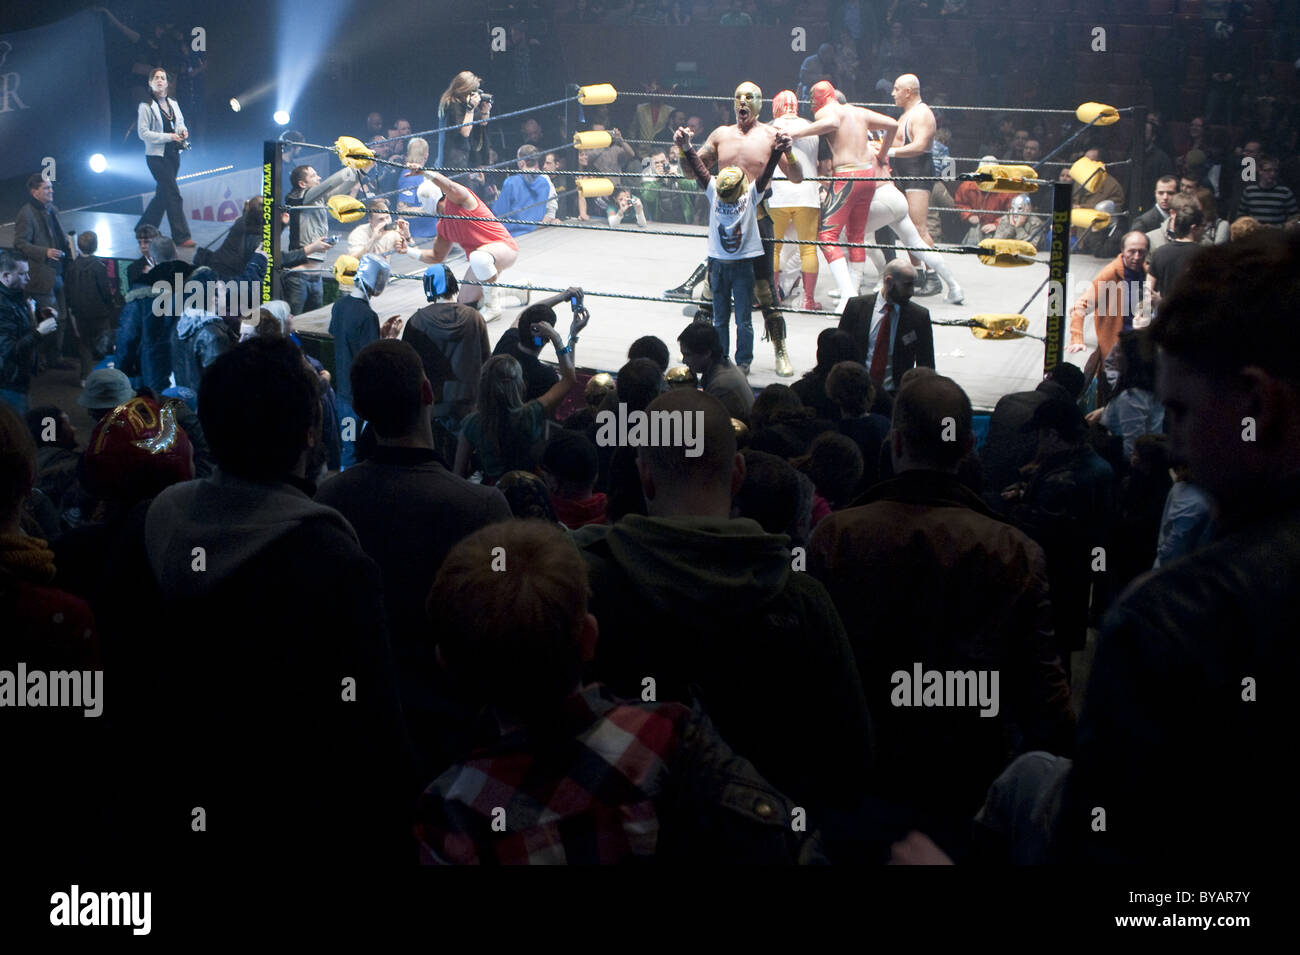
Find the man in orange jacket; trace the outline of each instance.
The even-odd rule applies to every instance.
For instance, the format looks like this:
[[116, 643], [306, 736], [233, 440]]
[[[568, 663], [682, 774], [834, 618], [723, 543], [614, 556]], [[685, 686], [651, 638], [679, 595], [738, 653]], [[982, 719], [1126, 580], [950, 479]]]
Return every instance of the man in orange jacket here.
[[1143, 232], [1133, 231], [1125, 234], [1120, 254], [1097, 274], [1092, 283], [1070, 310], [1069, 341], [1066, 352], [1084, 351], [1083, 323], [1088, 311], [1095, 311], [1095, 326], [1100, 362], [1104, 360], [1116, 343], [1121, 332], [1132, 330], [1134, 314], [1141, 314], [1146, 308], [1143, 298], [1146, 275], [1145, 264], [1150, 242]]

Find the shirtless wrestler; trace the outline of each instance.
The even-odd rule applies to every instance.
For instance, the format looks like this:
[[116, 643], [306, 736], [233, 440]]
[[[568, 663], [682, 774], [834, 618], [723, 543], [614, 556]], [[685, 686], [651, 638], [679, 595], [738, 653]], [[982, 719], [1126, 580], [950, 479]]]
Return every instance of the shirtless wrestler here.
[[[759, 181], [769, 160], [778, 130], [758, 120], [762, 104], [762, 91], [753, 82], [744, 82], [737, 87], [734, 94], [735, 124], [719, 127], [712, 132], [697, 153], [706, 167], [738, 166], [752, 182]], [[773, 227], [764, 201], [758, 208], [758, 224], [765, 254], [754, 259], [755, 291], [764, 319], [766, 336], [774, 346], [777, 376], [790, 377], [794, 373], [787, 353], [785, 321], [777, 306], [773, 265]], [[780, 158], [779, 167], [793, 185], [802, 182], [803, 173], [791, 150]], [[699, 319], [713, 323], [707, 291]], [[702, 266], [688, 283], [692, 285], [706, 273]]]
[[[824, 137], [832, 154], [832, 168], [838, 179], [829, 184], [822, 207], [822, 222], [819, 239], [825, 242], [836, 242], [841, 231], [846, 231], [849, 243], [865, 242], [867, 224], [878, 183], [873, 181], [878, 175], [872, 152], [871, 130], [884, 131], [883, 149], [888, 150], [893, 141], [898, 124], [890, 117], [859, 107], [838, 103], [834, 86], [827, 81], [820, 81], [812, 87], [814, 122], [797, 134], [801, 137], [819, 135]], [[841, 309], [858, 291], [842, 249], [835, 244], [820, 247], [840, 290]], [[856, 263], [865, 263], [866, 249], [850, 248], [849, 260]]]
[[[902, 177], [934, 177], [932, 147], [937, 125], [932, 111], [921, 99], [919, 80], [914, 74], [904, 74], [897, 78], [892, 89], [893, 101], [903, 112], [898, 121], [898, 143], [887, 154], [894, 175]], [[911, 220], [927, 246], [934, 244], [926, 225], [929, 202], [933, 182], [910, 182], [903, 185]], [[938, 276], [930, 270], [922, 270], [915, 295], [935, 294], [942, 290]], [[914, 265], [919, 258], [912, 253]]]
[[[920, 247], [925, 244], [910, 218], [908, 202], [900, 188], [891, 182], [882, 182], [877, 184], [866, 226], [866, 235], [872, 235], [879, 229], [888, 227], [894, 231], [905, 246]], [[946, 264], [942, 254], [937, 251], [929, 251], [917, 254], [928, 268], [936, 272], [949, 289], [944, 302], [959, 305], [964, 302], [964, 293]], [[885, 262], [883, 254], [877, 249], [866, 249], [866, 253], [876, 268], [878, 276], [883, 277]], [[874, 162], [878, 144], [873, 142], [870, 147], [870, 154]], [[887, 167], [878, 167], [880, 175], [887, 175]]]
[[[779, 275], [781, 268], [782, 239], [792, 225], [799, 240], [816, 240], [821, 216], [818, 182], [809, 179], [817, 175], [818, 137], [803, 137], [794, 141], [795, 155], [801, 167], [804, 179], [802, 183], [792, 184], [781, 175], [774, 175], [771, 186], [772, 195], [768, 203], [775, 239], [774, 268]], [[793, 91], [783, 90], [772, 99], [772, 127], [797, 137], [810, 123], [798, 115], [798, 99]], [[798, 246], [804, 293], [803, 307], [808, 310], [820, 310], [822, 306], [814, 298], [819, 269], [817, 245]]]

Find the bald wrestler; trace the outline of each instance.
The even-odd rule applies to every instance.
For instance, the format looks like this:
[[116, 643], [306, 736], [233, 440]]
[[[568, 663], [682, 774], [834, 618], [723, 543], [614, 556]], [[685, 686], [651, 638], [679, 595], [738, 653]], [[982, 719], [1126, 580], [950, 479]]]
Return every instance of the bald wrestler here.
[[[832, 153], [832, 167], [835, 175], [842, 178], [828, 184], [822, 207], [822, 222], [819, 239], [825, 242], [835, 242], [842, 231], [847, 231], [848, 242], [864, 243], [874, 194], [876, 190], [877, 164], [873, 157], [872, 130], [883, 130], [884, 136], [881, 146], [887, 151], [893, 141], [898, 124], [891, 118], [864, 108], [838, 103], [833, 85], [821, 80], [811, 88], [815, 120], [800, 133], [801, 137], [823, 135]], [[842, 249], [835, 244], [820, 247], [841, 292], [841, 309], [858, 291]], [[865, 263], [866, 249], [850, 248], [849, 260], [856, 263]]]
[[[781, 240], [792, 224], [798, 239], [809, 241], [817, 239], [820, 217], [820, 200], [817, 182], [808, 180], [817, 173], [818, 137], [803, 137], [794, 141], [795, 155], [805, 181], [794, 185], [778, 171], [771, 184], [772, 195], [768, 202], [775, 240], [773, 261], [775, 271], [779, 274], [782, 246]], [[793, 91], [783, 90], [772, 99], [773, 128], [797, 137], [810, 123], [798, 115], [798, 99]], [[800, 245], [799, 251], [804, 294], [803, 308], [816, 311], [822, 307], [814, 298], [819, 269], [816, 245]]]
[[[762, 90], [752, 82], [743, 82], [734, 91], [735, 124], [719, 127], [711, 133], [697, 153], [706, 167], [738, 166], [752, 183], [762, 178], [779, 132], [771, 125], [759, 122], [762, 100]], [[763, 314], [766, 336], [773, 343], [777, 376], [789, 377], [794, 374], [786, 348], [786, 325], [777, 305], [773, 264], [773, 228], [765, 200], [758, 208], [758, 225], [764, 252], [753, 259], [756, 296]], [[792, 149], [780, 157], [779, 167], [792, 184], [802, 183], [803, 174]], [[701, 312], [711, 312], [706, 300]], [[707, 320], [712, 323], [712, 314], [706, 314]], [[683, 126], [689, 136], [693, 130]]]
[[473, 219], [438, 219], [437, 237], [431, 249], [419, 250], [412, 247], [408, 254], [418, 253], [421, 261], [432, 264], [443, 262], [454, 244], [460, 244], [468, 259], [469, 265], [460, 286], [458, 302], [478, 307], [481, 299], [484, 318], [489, 321], [501, 316], [498, 289], [483, 289], [476, 283], [497, 281], [501, 273], [517, 261], [518, 247], [514, 239], [483, 202], [471, 190], [439, 173], [423, 171], [418, 164], [409, 164], [412, 171], [422, 171], [427, 182], [421, 194], [440, 216], [469, 216]]
[[[893, 175], [903, 177], [934, 177], [932, 151], [936, 122], [931, 109], [922, 101], [919, 80], [914, 74], [904, 74], [897, 78], [892, 89], [892, 99], [903, 112], [898, 121], [898, 144], [887, 152]], [[926, 225], [930, 195], [934, 182], [908, 182], [903, 185], [911, 219], [926, 245], [935, 245]], [[921, 296], [935, 294], [941, 290], [938, 275], [926, 269], [918, 278], [916, 294]], [[919, 257], [911, 254], [914, 265]]]

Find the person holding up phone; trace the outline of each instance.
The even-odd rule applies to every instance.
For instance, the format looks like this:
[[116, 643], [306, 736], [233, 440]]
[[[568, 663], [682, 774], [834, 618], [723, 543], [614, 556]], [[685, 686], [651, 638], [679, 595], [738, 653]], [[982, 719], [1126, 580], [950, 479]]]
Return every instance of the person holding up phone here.
[[576, 301], [575, 311], [568, 344], [570, 351], [576, 347], [579, 332], [586, 326], [588, 319], [582, 305], [582, 289], [572, 286], [564, 292], [529, 306], [520, 313], [516, 326], [508, 329], [497, 343], [492, 355], [511, 355], [520, 363], [525, 384], [525, 401], [537, 398], [547, 392], [558, 379], [556, 371], [540, 361], [540, 354], [551, 337], [541, 325], [553, 327], [558, 321], [553, 307], [568, 300], [572, 304]]
[[467, 479], [472, 472], [473, 454], [478, 453], [484, 484], [495, 484], [508, 470], [534, 470], [539, 462], [538, 449], [546, 433], [547, 418], [552, 417], [576, 380], [571, 346], [562, 346], [563, 339], [550, 322], [535, 319], [550, 307], [533, 305], [520, 318], [528, 320], [528, 332], [533, 343], [550, 341], [555, 349], [560, 371], [554, 383], [542, 394], [530, 400], [526, 399], [524, 376], [520, 362], [510, 355], [494, 355], [484, 366], [480, 381], [477, 410], [466, 418], [458, 441], [454, 471]]

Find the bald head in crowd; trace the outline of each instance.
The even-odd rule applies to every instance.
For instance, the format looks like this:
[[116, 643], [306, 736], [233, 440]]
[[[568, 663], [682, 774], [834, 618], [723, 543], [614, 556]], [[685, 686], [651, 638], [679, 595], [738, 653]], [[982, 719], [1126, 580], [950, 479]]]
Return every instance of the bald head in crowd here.
[[886, 300], [899, 304], [907, 303], [914, 295], [917, 276], [916, 268], [906, 258], [900, 256], [887, 263], [881, 273], [881, 294]]
[[702, 392], [682, 388], [667, 392], [651, 402], [647, 410], [653, 423], [656, 413], [677, 412], [691, 430], [693, 446], [639, 447], [637, 458], [641, 484], [649, 517], [730, 517], [733, 497], [744, 482], [745, 460], [739, 452], [730, 416], [719, 400]]
[[951, 379], [934, 373], [914, 375], [910, 370], [895, 397], [890, 437], [892, 461], [895, 473], [920, 469], [956, 473], [960, 462], [973, 449], [972, 408], [968, 395]]

